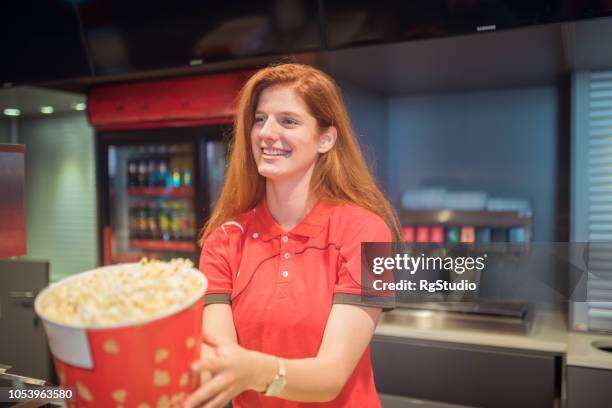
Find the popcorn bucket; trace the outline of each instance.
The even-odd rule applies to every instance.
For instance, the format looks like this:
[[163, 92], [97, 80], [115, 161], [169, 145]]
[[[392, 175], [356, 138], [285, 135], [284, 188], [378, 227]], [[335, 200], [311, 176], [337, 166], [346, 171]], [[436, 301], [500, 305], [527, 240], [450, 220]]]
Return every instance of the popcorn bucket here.
[[92, 273], [110, 272], [119, 268], [138, 268], [140, 264], [124, 264], [100, 268], [78, 274], [52, 285], [41, 292], [35, 302], [35, 310], [43, 321], [58, 376], [63, 387], [70, 387], [75, 391], [76, 399], [68, 403], [68, 407], [132, 407], [136, 408], [179, 407], [185, 396], [193, 390], [190, 368], [191, 363], [199, 358], [202, 328], [203, 298], [207, 284], [204, 275], [196, 269], [187, 270], [201, 285], [193, 296], [149, 319], [98, 327], [59, 323], [45, 315], [42, 304], [51, 291], [63, 285], [70, 285]]

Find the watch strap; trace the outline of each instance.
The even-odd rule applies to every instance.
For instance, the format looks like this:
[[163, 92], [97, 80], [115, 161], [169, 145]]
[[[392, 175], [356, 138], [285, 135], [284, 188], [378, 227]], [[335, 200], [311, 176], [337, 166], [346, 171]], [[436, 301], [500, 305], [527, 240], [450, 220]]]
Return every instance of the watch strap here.
[[269, 384], [264, 393], [267, 396], [276, 396], [280, 394], [284, 388], [286, 383], [286, 371], [285, 366], [283, 360], [276, 356], [277, 366], [277, 373], [273, 381]]

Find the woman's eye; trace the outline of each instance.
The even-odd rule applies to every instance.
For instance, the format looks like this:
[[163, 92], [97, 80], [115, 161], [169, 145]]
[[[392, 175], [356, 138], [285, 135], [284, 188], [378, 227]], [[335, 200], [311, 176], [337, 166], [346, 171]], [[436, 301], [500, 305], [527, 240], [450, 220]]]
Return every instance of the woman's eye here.
[[260, 124], [264, 123], [264, 118], [262, 117], [255, 117], [254, 123], [255, 122], [256, 124]]
[[284, 120], [283, 118], [283, 123], [287, 125], [296, 125], [299, 123], [295, 120], [290, 118], [285, 118]]

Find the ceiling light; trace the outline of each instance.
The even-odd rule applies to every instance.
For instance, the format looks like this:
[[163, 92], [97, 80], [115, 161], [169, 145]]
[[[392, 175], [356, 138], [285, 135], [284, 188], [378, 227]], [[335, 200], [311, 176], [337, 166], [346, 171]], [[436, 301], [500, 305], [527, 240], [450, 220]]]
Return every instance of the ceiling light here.
[[86, 108], [86, 103], [82, 102], [81, 103], [77, 103], [74, 105], [74, 109], [78, 111], [84, 111]]
[[44, 114], [52, 114], [54, 112], [54, 108], [51, 106], [43, 106], [40, 108], [40, 112]]
[[7, 108], [2, 112], [7, 116], [19, 116], [21, 113], [19, 109], [15, 108]]

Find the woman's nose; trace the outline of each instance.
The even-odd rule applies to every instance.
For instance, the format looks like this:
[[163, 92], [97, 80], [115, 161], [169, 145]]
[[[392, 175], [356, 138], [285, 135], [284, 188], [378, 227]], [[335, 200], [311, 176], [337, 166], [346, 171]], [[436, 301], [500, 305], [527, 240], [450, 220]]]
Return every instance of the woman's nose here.
[[259, 134], [259, 136], [265, 140], [275, 141], [278, 137], [278, 133], [277, 129], [275, 125], [275, 121], [269, 116], [261, 128]]

